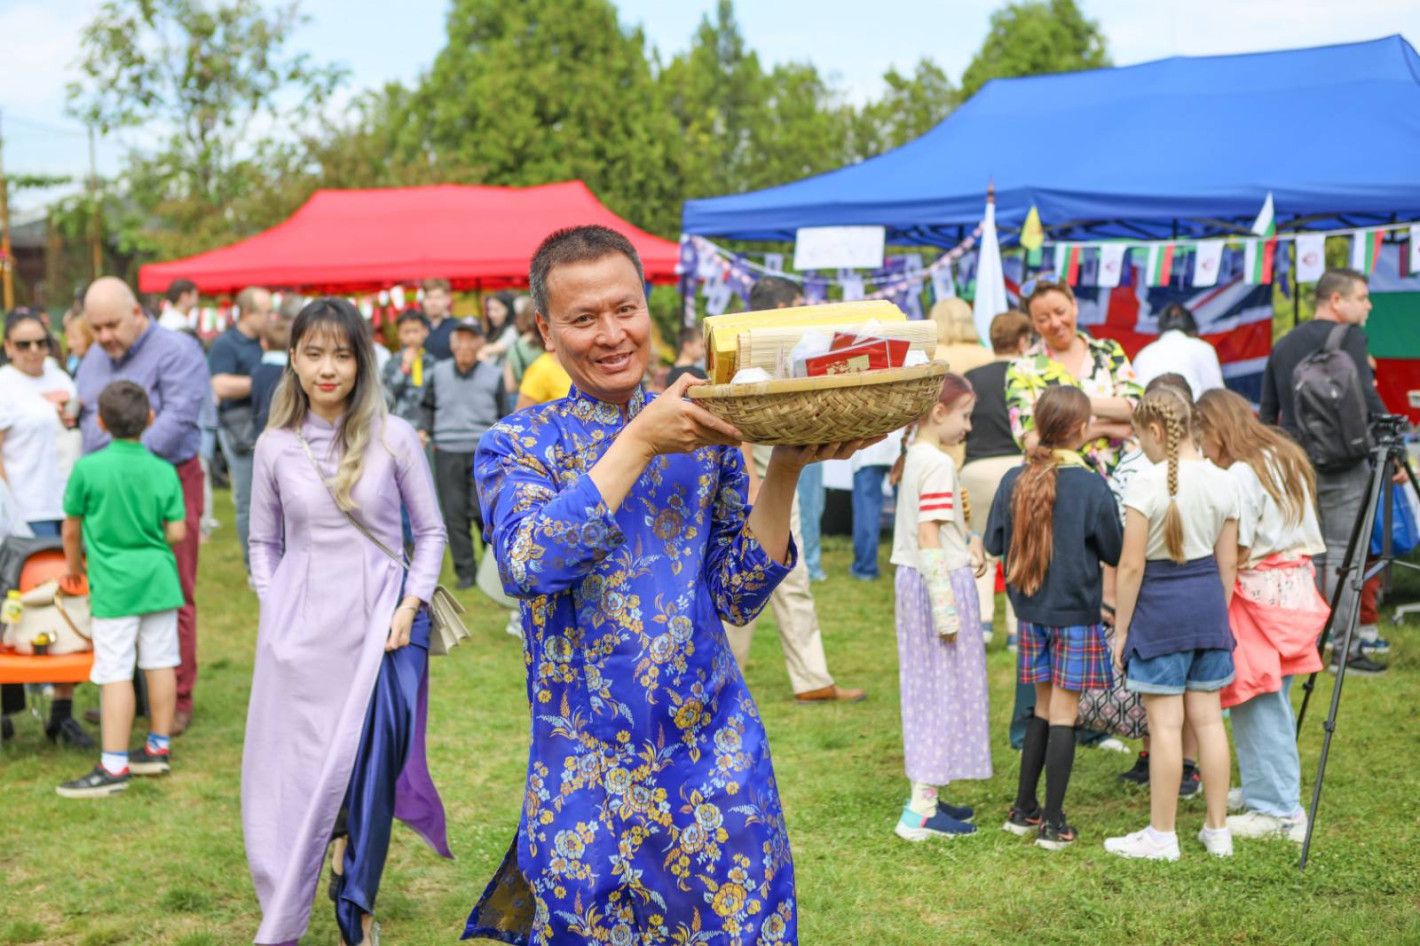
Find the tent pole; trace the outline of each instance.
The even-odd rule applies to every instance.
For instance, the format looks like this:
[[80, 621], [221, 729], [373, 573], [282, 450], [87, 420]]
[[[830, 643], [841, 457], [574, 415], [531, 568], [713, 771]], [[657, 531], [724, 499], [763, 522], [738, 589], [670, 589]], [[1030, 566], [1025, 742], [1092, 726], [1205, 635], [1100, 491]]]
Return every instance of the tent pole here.
[[1298, 327], [1300, 320], [1300, 304], [1301, 292], [1300, 283], [1295, 276], [1299, 271], [1299, 262], [1297, 242], [1294, 238], [1291, 242], [1291, 259], [1293, 279], [1293, 328]]

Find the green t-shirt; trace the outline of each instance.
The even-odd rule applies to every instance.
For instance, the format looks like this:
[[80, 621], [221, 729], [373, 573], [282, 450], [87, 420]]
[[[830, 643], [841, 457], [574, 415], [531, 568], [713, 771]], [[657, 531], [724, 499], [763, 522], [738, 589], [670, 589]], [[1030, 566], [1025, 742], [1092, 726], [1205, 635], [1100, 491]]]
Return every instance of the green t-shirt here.
[[165, 539], [164, 524], [185, 519], [183, 494], [175, 468], [135, 441], [114, 440], [106, 447], [79, 460], [72, 471], [63, 501], [66, 516], [82, 517], [93, 616], [101, 618], [131, 617], [178, 608], [184, 604], [175, 556]]

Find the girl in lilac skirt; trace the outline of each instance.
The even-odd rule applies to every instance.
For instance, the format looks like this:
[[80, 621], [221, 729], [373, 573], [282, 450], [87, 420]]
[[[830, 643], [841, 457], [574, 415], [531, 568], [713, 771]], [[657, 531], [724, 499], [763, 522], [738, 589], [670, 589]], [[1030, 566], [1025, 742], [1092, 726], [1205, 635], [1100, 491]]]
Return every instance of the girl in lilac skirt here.
[[972, 808], [946, 804], [938, 795], [949, 783], [962, 779], [988, 779], [992, 773], [989, 743], [986, 663], [975, 580], [986, 568], [980, 537], [967, 531], [968, 509], [955, 464], [942, 448], [963, 442], [976, 398], [969, 383], [959, 375], [948, 374], [939, 401], [915, 425], [916, 439], [909, 448], [905, 435], [891, 563], [896, 565], [896, 618], [906, 774], [912, 786], [894, 833], [907, 841], [920, 842], [933, 837], [950, 838], [975, 833]]

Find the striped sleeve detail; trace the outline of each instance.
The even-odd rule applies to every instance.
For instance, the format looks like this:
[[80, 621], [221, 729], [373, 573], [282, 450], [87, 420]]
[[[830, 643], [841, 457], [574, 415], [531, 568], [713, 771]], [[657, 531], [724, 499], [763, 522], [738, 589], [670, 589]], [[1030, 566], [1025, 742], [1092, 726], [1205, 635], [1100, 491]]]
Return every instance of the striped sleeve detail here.
[[919, 508], [919, 512], [940, 511], [950, 511], [954, 509], [954, 494], [950, 492], [937, 492], [921, 494]]

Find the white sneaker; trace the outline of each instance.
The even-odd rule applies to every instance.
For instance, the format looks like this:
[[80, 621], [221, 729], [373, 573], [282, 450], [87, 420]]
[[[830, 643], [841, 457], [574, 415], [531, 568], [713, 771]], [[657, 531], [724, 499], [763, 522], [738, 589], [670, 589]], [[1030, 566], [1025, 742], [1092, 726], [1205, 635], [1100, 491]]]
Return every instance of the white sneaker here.
[[1220, 857], [1232, 857], [1234, 852], [1232, 834], [1227, 828], [1216, 832], [1210, 832], [1206, 827], [1198, 833], [1198, 839], [1203, 845], [1209, 854]]
[[1303, 843], [1307, 828], [1307, 816], [1304, 811], [1291, 818], [1282, 818], [1255, 811], [1250, 811], [1240, 815], [1235, 815], [1227, 817], [1227, 825], [1230, 831], [1238, 837], [1253, 839], [1273, 839], [1284, 838], [1295, 843]]
[[1130, 751], [1128, 746], [1119, 739], [1114, 737], [1109, 737], [1095, 744], [1094, 748], [1100, 750], [1126, 753]]
[[521, 613], [519, 609], [514, 609], [511, 613], [505, 625], [505, 633], [513, 637], [521, 639], [523, 635], [521, 623]]
[[1241, 812], [1246, 810], [1242, 787], [1230, 788], [1227, 797], [1227, 811], [1232, 812]]
[[1176, 833], [1163, 842], [1152, 839], [1150, 829], [1146, 828], [1122, 837], [1109, 838], [1104, 841], [1106, 851], [1128, 858], [1177, 861], [1180, 856]]

